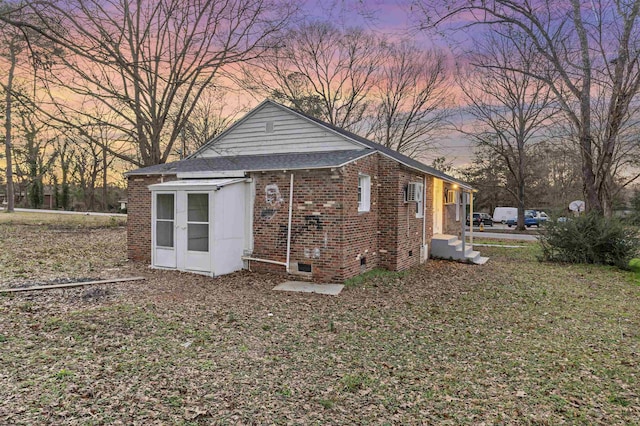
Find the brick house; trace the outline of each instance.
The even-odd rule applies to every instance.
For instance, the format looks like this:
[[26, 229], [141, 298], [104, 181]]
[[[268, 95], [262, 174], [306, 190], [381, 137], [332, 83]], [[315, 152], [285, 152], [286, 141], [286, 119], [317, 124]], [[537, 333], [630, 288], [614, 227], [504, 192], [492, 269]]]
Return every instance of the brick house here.
[[457, 238], [464, 232], [465, 204], [463, 195], [472, 200], [472, 189], [469, 185], [408, 157], [361, 137], [300, 113], [267, 99], [223, 133], [185, 160], [128, 171], [128, 258], [157, 267], [220, 275], [244, 268], [293, 274], [317, 281], [338, 282], [375, 268], [399, 271], [424, 262], [429, 255], [480, 262], [487, 261]]

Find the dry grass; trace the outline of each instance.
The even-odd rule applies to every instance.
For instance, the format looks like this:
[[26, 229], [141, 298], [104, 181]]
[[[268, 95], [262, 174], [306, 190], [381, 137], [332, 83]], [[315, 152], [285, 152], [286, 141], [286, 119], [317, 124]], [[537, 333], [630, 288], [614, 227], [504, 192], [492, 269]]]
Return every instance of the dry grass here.
[[13, 286], [25, 282], [44, 282], [55, 279], [101, 276], [105, 269], [117, 268], [126, 263], [124, 226], [127, 218], [100, 216], [44, 214], [40, 213], [14, 213], [10, 214], [2, 212], [0, 216], [0, 239], [2, 246], [0, 253], [0, 282]]
[[103, 227], [124, 226], [126, 223], [126, 218], [118, 215], [108, 216], [98, 215], [89, 213], [85, 214], [63, 214], [32, 212], [20, 212], [8, 213], [0, 210], [0, 224], [13, 224], [32, 225], [52, 227], [61, 227], [65, 228], [78, 227], [90, 228]]
[[[46, 249], [66, 260], [59, 271], [46, 265], [22, 278], [11, 271], [12, 279], [36, 280], [39, 273], [55, 277], [147, 275], [148, 281], [0, 297], [0, 424], [13, 424], [373, 424], [640, 424], [640, 287], [632, 283], [632, 274], [608, 268], [539, 264], [535, 259], [535, 245], [522, 249], [482, 248], [492, 261], [481, 267], [434, 260], [405, 274], [379, 274], [348, 288], [338, 297], [270, 291], [281, 280], [278, 276], [240, 273], [215, 279], [182, 273], [150, 270], [143, 265], [124, 264], [124, 230], [118, 227], [75, 233], [71, 241], [87, 239], [83, 262], [100, 263], [94, 274], [80, 266], [74, 244], [58, 241], [55, 228], [0, 224], [0, 234], [9, 245], [29, 244], [35, 233], [39, 247], [13, 249], [15, 265], [31, 261]], [[105, 259], [105, 247], [109, 247], [114, 257]]]

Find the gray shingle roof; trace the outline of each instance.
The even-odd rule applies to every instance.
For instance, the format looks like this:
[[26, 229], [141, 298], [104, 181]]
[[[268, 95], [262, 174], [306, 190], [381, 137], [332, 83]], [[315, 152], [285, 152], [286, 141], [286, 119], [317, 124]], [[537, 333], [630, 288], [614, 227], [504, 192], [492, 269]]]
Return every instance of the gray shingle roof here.
[[345, 164], [374, 152], [370, 149], [340, 151], [296, 153], [255, 155], [201, 158], [191, 158], [175, 162], [156, 165], [131, 171], [125, 174], [129, 176], [136, 175], [171, 174], [195, 172], [224, 171], [253, 171], [309, 169], [337, 167]]

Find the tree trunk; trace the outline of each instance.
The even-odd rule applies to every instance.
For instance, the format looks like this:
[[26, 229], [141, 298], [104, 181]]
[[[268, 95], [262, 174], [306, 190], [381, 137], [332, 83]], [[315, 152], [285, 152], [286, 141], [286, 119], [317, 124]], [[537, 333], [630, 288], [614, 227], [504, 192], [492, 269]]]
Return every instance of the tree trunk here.
[[11, 130], [12, 88], [14, 75], [16, 64], [16, 56], [12, 45], [9, 47], [10, 55], [10, 65], [6, 89], [5, 133], [5, 145], [6, 167], [6, 183], [7, 189], [6, 193], [7, 199], [7, 212], [14, 212], [15, 202], [13, 176], [11, 134]]
[[526, 230], [525, 223], [525, 184], [523, 180], [518, 183], [518, 204], [517, 208], [518, 210], [517, 219], [517, 223], [516, 230]]
[[107, 151], [106, 147], [103, 147], [102, 154], [102, 164], [103, 168], [102, 181], [102, 203], [103, 211], [108, 212], [108, 201], [107, 180], [108, 176], [107, 163]]
[[592, 145], [591, 136], [583, 133], [580, 137], [580, 147], [582, 159], [582, 166], [583, 188], [586, 200], [586, 211], [594, 211], [603, 214], [603, 208], [599, 196], [596, 184], [596, 178], [593, 170]]

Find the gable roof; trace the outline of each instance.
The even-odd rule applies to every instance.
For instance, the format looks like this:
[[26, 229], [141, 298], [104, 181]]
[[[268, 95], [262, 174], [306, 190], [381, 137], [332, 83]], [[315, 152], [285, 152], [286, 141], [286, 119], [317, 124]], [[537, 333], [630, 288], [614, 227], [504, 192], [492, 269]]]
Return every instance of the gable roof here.
[[[177, 162], [163, 164], [130, 171], [125, 175], [168, 174], [213, 171], [255, 171], [288, 169], [286, 170], [317, 168], [337, 167], [374, 152], [378, 152], [408, 167], [458, 185], [469, 190], [474, 190], [470, 185], [423, 163], [375, 142], [269, 99], [266, 99], [239, 120], [185, 159]], [[257, 112], [267, 105], [271, 105], [315, 124], [354, 143], [354, 147], [360, 146], [362, 149], [305, 153], [267, 154], [261, 155], [240, 155], [200, 158], [198, 156], [235, 129], [239, 127]]]

